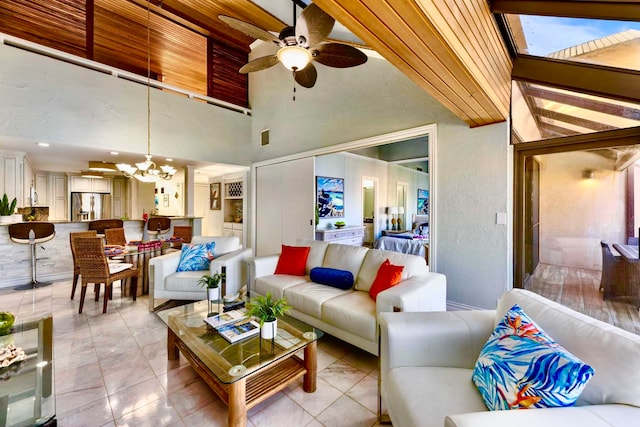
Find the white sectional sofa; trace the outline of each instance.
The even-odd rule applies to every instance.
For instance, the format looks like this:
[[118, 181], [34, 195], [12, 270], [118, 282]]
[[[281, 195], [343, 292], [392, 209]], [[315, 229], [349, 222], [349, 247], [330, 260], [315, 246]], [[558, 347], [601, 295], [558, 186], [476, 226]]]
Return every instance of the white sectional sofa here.
[[[268, 291], [275, 297], [286, 297], [292, 308], [291, 316], [376, 355], [378, 354], [378, 332], [377, 317], [379, 313], [390, 311], [444, 311], [446, 307], [446, 279], [444, 275], [430, 272], [424, 258], [396, 252], [376, 250], [362, 247], [308, 240], [299, 240], [296, 245], [311, 247], [304, 276], [274, 274], [280, 255], [257, 257], [249, 260], [249, 274], [250, 296], [265, 295]], [[325, 267], [351, 271], [355, 280], [353, 288], [344, 290], [312, 282], [309, 277], [310, 270], [315, 267]], [[370, 297], [369, 290], [376, 277], [379, 267], [387, 258], [393, 265], [403, 265], [402, 282], [378, 294], [376, 302]]]
[[[623, 426], [640, 425], [640, 336], [636, 335], [582, 314], [530, 292], [514, 288], [502, 296], [496, 310], [460, 311], [437, 313], [382, 313], [379, 318], [381, 333], [380, 371], [382, 406], [387, 409], [394, 427], [486, 427]], [[588, 382], [574, 407], [497, 411], [488, 411], [472, 379], [472, 372], [479, 354], [500, 319], [515, 303], [551, 337], [570, 352], [595, 369], [595, 374]]]
[[226, 294], [236, 294], [247, 282], [246, 262], [252, 255], [251, 249], [243, 249], [237, 236], [222, 237], [204, 236], [194, 236], [190, 244], [199, 244], [211, 242], [215, 242], [214, 254], [215, 258], [211, 261], [209, 271], [189, 271], [177, 272], [181, 254], [180, 251], [169, 253], [149, 260], [149, 278], [150, 310], [154, 310], [154, 299], [201, 300], [206, 299], [206, 289], [202, 288], [197, 282], [203, 275], [221, 272], [223, 265], [226, 269]]

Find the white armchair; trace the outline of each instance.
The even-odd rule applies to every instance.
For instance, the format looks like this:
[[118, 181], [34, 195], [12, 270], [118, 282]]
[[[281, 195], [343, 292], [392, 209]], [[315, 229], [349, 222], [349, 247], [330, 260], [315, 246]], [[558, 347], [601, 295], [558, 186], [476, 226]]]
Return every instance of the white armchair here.
[[[383, 313], [379, 314], [380, 334], [380, 371], [381, 413], [387, 411], [395, 427], [453, 427], [490, 426], [494, 427], [573, 426], [616, 426], [631, 425], [640, 415], [640, 337], [636, 335], [579, 313], [528, 291], [514, 289], [502, 296], [496, 310]], [[500, 411], [488, 411], [479, 393], [471, 379], [473, 368], [480, 352], [498, 321], [511, 306], [517, 303], [541, 328], [566, 349], [594, 368], [595, 372], [574, 407]]]
[[[149, 308], [151, 312], [155, 307], [155, 299], [201, 300], [206, 298], [206, 290], [199, 286], [198, 281], [203, 275], [209, 273], [205, 271], [196, 271], [176, 272], [182, 252], [178, 251], [150, 259], [149, 264]], [[236, 294], [247, 283], [246, 262], [252, 255], [251, 249], [241, 249], [239, 238], [235, 236], [224, 237], [200, 236], [193, 236], [191, 244], [197, 244], [215, 242], [214, 257], [210, 264], [209, 274], [220, 272], [225, 266], [226, 276], [224, 294]]]

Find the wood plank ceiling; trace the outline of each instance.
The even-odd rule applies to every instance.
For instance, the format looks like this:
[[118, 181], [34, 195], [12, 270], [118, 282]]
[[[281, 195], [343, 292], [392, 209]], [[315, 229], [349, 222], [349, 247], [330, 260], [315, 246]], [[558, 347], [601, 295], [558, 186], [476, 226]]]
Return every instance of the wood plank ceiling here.
[[[402, 71], [421, 87], [472, 127], [503, 121], [508, 117], [509, 109], [511, 61], [485, 0], [447, 0], [380, 1], [316, 0], [317, 4]], [[151, 73], [165, 82], [218, 98], [215, 88], [221, 88], [223, 99], [229, 100], [237, 89], [247, 85], [234, 71], [246, 61], [249, 45], [253, 40], [221, 23], [217, 16], [221, 14], [233, 16], [276, 33], [287, 25], [249, 0], [151, 0]], [[131, 71], [146, 75], [146, 0], [0, 0], [0, 31], [71, 53]], [[220, 69], [207, 71], [207, 52], [210, 67]], [[247, 103], [237, 99], [230, 101], [242, 105]]]
[[503, 121], [509, 116], [511, 61], [494, 19], [485, 0], [416, 0], [412, 1], [366, 0], [357, 2], [346, 0], [315, 0], [317, 4], [408, 76], [416, 83], [472, 127]]

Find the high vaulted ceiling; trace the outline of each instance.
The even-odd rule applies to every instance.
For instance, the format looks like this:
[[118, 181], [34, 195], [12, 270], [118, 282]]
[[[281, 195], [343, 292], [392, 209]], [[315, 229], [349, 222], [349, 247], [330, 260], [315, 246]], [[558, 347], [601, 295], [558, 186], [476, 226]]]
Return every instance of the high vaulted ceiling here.
[[[316, 0], [317, 5], [334, 17], [371, 48], [377, 51], [421, 87], [472, 127], [503, 121], [508, 117], [509, 109], [511, 62], [486, 0], [448, 0], [382, 1]], [[146, 75], [146, 0], [0, 0], [0, 31], [131, 71]], [[212, 43], [218, 47], [219, 57], [229, 58], [229, 49], [246, 54], [252, 39], [230, 28], [218, 19], [218, 15], [228, 15], [277, 33], [288, 24], [265, 9], [291, 7], [290, 0], [251, 1], [247, 0], [151, 0], [151, 72], [164, 82], [214, 96], [221, 96], [210, 89], [216, 85], [205, 80], [217, 62], [207, 58]], [[228, 74], [243, 63], [237, 56], [221, 70]]]

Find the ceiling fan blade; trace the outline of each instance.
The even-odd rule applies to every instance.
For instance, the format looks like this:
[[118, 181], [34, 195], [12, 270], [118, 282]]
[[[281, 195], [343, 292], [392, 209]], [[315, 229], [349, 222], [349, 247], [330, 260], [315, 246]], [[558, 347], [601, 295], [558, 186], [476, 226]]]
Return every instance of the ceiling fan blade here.
[[245, 74], [251, 72], [260, 71], [268, 68], [280, 62], [275, 54], [258, 58], [249, 62], [240, 68], [239, 72]]
[[240, 20], [235, 18], [223, 15], [219, 15], [218, 18], [226, 24], [232, 28], [242, 32], [252, 38], [274, 43], [279, 45], [283, 45], [280, 39], [269, 32], [252, 24]]
[[367, 55], [358, 49], [348, 45], [337, 43], [323, 43], [311, 48], [312, 55], [315, 61], [327, 66], [339, 68], [344, 68], [351, 67], [363, 64], [368, 60]]
[[316, 82], [317, 78], [317, 71], [315, 67], [311, 62], [305, 68], [299, 71], [295, 71], [294, 74], [295, 81], [303, 87], [310, 88], [314, 86]]
[[332, 17], [323, 11], [312, 2], [302, 12], [296, 24], [295, 30], [297, 45], [307, 48], [315, 45], [325, 40], [333, 28], [335, 21]]

